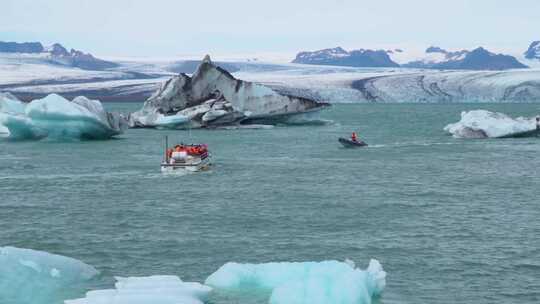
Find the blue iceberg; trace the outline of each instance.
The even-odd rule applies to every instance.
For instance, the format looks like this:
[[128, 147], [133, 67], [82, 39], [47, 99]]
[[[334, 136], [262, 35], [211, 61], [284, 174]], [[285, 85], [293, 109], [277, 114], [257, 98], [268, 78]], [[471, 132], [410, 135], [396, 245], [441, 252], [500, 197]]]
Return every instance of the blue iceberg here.
[[380, 296], [386, 284], [385, 280], [386, 274], [377, 260], [371, 260], [367, 269], [363, 270], [356, 268], [352, 262], [325, 261], [321, 262], [293, 262], [254, 264], [227, 263], [207, 278], [205, 284], [221, 290], [243, 292], [257, 290], [270, 293], [269, 303], [274, 304], [370, 304], [373, 298]]
[[26, 104], [18, 100], [11, 95], [3, 94], [0, 98], [0, 124], [9, 132], [9, 138], [18, 139], [40, 139], [45, 137], [87, 139], [106, 139], [123, 133], [127, 126], [127, 122], [122, 115], [105, 111], [101, 103], [96, 100], [91, 100], [81, 96], [70, 101], [56, 94], [51, 94], [41, 99], [34, 100]]
[[75, 293], [82, 291], [84, 283], [93, 277], [98, 273], [96, 269], [80, 261], [70, 258], [45, 252], [11, 247], [0, 247], [0, 303], [37, 304], [44, 304], [57, 303], [66, 298], [71, 296]]

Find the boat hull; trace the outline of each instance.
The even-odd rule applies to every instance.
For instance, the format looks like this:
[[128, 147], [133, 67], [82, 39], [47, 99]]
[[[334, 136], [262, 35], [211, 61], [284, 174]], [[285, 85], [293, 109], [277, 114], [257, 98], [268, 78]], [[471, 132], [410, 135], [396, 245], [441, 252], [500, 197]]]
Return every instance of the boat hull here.
[[161, 172], [172, 172], [176, 171], [193, 172], [204, 171], [210, 169], [211, 164], [210, 159], [210, 157], [208, 157], [204, 159], [196, 162], [188, 163], [176, 162], [178, 163], [168, 163], [162, 162], [160, 168], [161, 166]]
[[362, 141], [353, 141], [349, 139], [343, 138], [339, 138], [338, 141], [346, 148], [352, 148], [367, 147], [368, 145], [368, 144]]

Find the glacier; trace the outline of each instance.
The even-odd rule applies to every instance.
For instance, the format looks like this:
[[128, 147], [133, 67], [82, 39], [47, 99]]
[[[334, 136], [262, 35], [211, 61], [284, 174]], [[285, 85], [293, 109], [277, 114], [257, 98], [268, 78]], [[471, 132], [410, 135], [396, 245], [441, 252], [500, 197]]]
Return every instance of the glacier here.
[[183, 282], [179, 277], [170, 275], [155, 275], [157, 276], [137, 277], [115, 277], [117, 281], [115, 285], [115, 289], [108, 289], [91, 291], [87, 292], [84, 298], [63, 301], [66, 304], [157, 304], [202, 304], [207, 300], [212, 288], [195, 282]]
[[350, 261], [343, 262], [335, 261], [311, 262], [284, 262], [257, 264], [243, 264], [230, 262], [224, 265], [206, 279], [205, 284], [217, 289], [236, 292], [259, 291], [270, 293], [269, 303], [274, 304], [371, 304], [373, 298], [381, 295], [386, 283], [386, 275], [380, 263], [372, 258], [366, 271], [359, 269]]
[[48, 304], [55, 303], [80, 292], [84, 288], [83, 284], [99, 273], [92, 267], [80, 261], [70, 258], [41, 251], [11, 247], [0, 247], [0, 303], [35, 304]]
[[1, 94], [0, 99], [0, 124], [9, 132], [9, 138], [16, 139], [41, 139], [46, 137], [61, 138], [92, 139], [106, 139], [123, 133], [127, 126], [127, 122], [121, 114], [106, 112], [99, 100], [92, 100], [82, 96], [77, 97], [70, 101], [56, 94], [51, 94], [41, 99], [34, 100], [29, 103], [23, 103], [10, 94]]
[[270, 119], [281, 122], [285, 121], [291, 116], [319, 110], [329, 105], [308, 98], [281, 93], [267, 86], [237, 79], [228, 72], [212, 63], [208, 54], [191, 77], [183, 73], [173, 77], [164, 83], [144, 104], [142, 109], [130, 114], [129, 121], [131, 127], [172, 128], [203, 127], [212, 127], [237, 124], [243, 122], [256, 123], [260, 120], [268, 121]]
[[514, 119], [502, 113], [491, 112], [486, 110], [475, 110], [471, 111], [465, 111], [461, 113], [461, 121], [448, 125], [443, 129], [457, 138], [493, 138], [516, 137], [538, 136], [540, 133], [540, 126], [538, 126], [535, 118], [527, 118], [519, 117]]

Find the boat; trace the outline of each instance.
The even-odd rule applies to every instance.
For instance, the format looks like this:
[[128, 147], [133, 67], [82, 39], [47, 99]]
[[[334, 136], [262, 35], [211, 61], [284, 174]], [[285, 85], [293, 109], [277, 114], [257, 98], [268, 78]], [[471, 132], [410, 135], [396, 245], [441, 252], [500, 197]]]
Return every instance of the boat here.
[[208, 145], [204, 144], [178, 144], [173, 147], [168, 147], [168, 141], [166, 137], [165, 151], [163, 160], [161, 163], [161, 172], [167, 172], [180, 171], [193, 172], [204, 171], [209, 169], [211, 165], [211, 156], [208, 150]]
[[354, 141], [350, 139], [340, 137], [338, 140], [345, 148], [353, 148], [362, 147], [366, 147], [369, 145], [363, 141], [360, 140]]

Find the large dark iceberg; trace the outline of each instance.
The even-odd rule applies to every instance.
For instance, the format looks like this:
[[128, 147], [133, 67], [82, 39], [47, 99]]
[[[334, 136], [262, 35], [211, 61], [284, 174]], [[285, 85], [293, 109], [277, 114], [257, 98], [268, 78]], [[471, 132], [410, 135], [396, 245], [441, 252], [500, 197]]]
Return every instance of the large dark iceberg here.
[[228, 125], [286, 122], [292, 118], [302, 114], [315, 112], [327, 106], [327, 103], [318, 102], [308, 98], [281, 93], [267, 86], [237, 79], [225, 70], [213, 64], [207, 55], [191, 77], [183, 73], [173, 77], [164, 83], [145, 103], [142, 109], [131, 114], [129, 118], [130, 127], [182, 128], [214, 127]]

